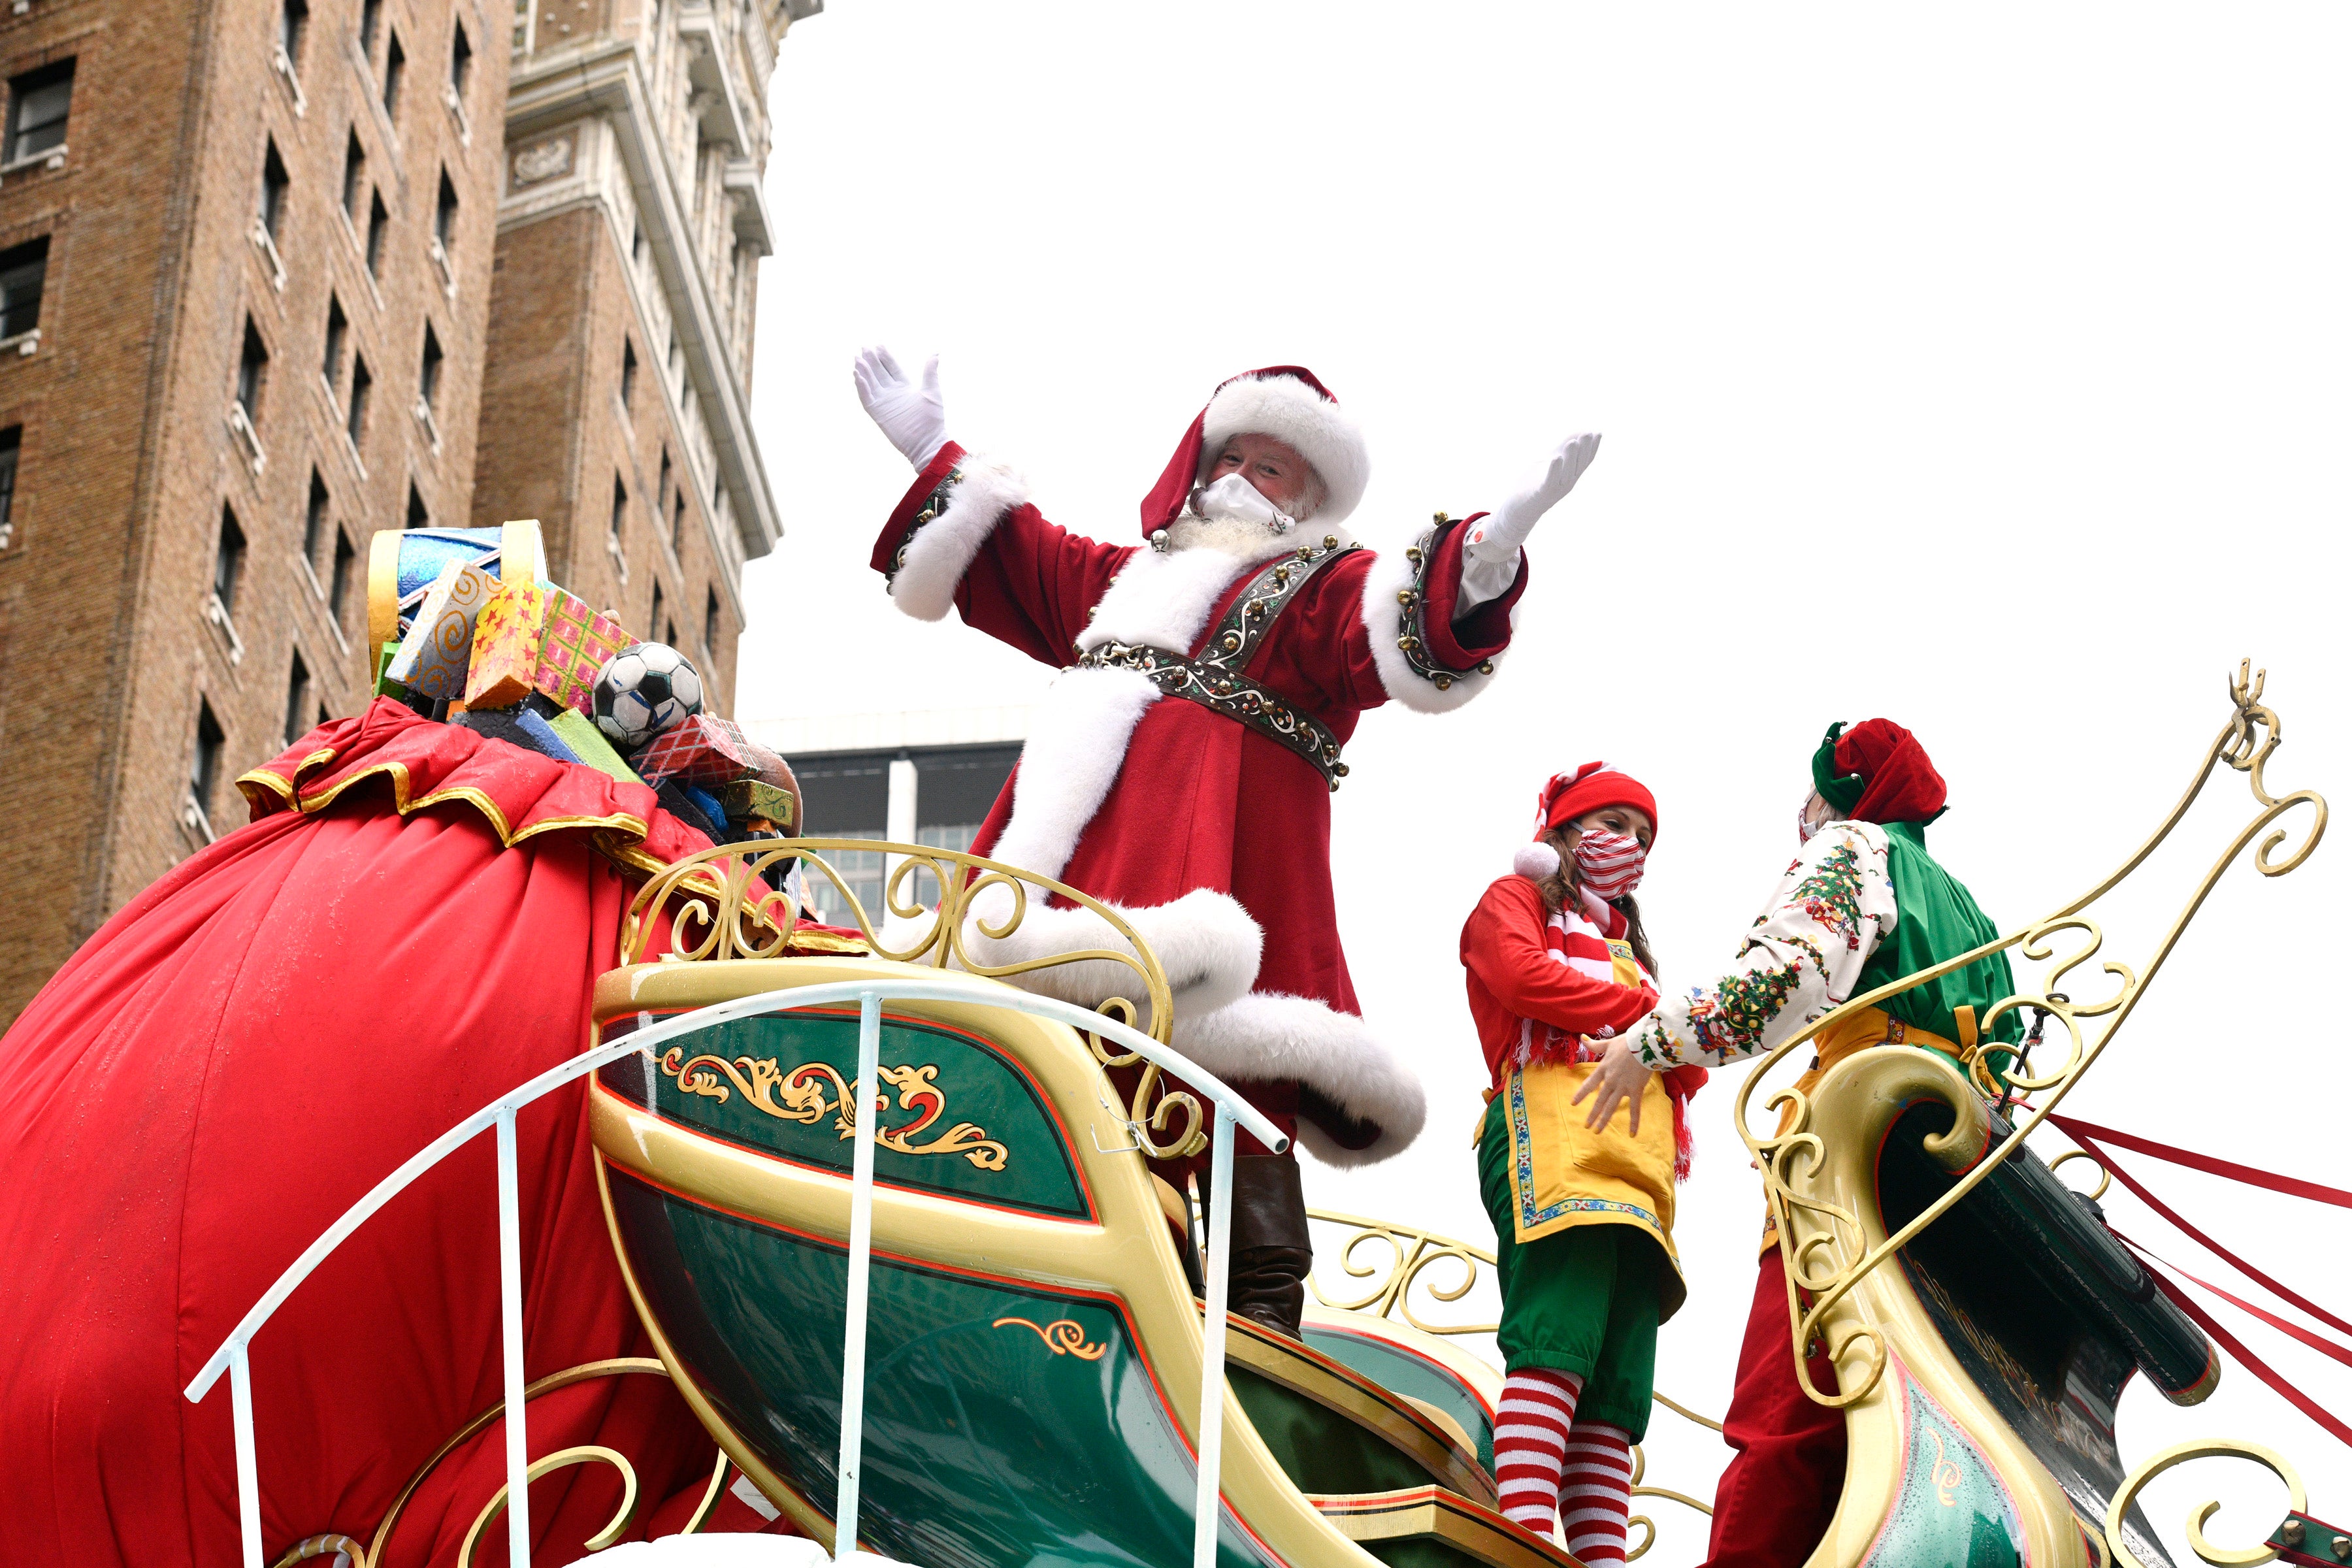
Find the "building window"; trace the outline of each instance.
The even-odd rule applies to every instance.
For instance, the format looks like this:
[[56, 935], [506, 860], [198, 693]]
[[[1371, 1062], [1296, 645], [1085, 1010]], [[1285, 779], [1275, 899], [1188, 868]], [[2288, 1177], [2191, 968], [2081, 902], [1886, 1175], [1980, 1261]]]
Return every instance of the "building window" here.
[[364, 188], [365, 152], [353, 128], [348, 135], [342, 178], [342, 203], [345, 213], [355, 224], [359, 217], [361, 195]]
[[644, 261], [646, 247], [641, 226], [634, 219], [633, 224], [630, 252], [632, 264], [641, 268]]
[[315, 468], [310, 472], [305, 511], [302, 552], [305, 563], [315, 571], [330, 518], [331, 505], [330, 493]]
[[13, 78], [10, 82], [5, 162], [15, 163], [41, 156], [66, 144], [75, 64], [71, 58]]
[[429, 511], [417, 488], [413, 479], [408, 488], [407, 505], [404, 528], [410, 530], [421, 529], [430, 526]]
[[683, 538], [688, 513], [688, 505], [684, 488], [681, 484], [675, 491], [672, 500], [671, 539], [674, 552], [681, 552], [683, 548]]
[[425, 326], [419, 374], [419, 396], [429, 410], [437, 411], [437, 391], [445, 356], [434, 328], [429, 323]]
[[13, 541], [13, 504], [21, 444], [21, 425], [0, 429], [0, 550], [5, 550]]
[[383, 239], [388, 225], [389, 215], [378, 192], [372, 198], [365, 249], [366, 264], [372, 276], [379, 276]]
[[35, 331], [38, 326], [49, 241], [46, 236], [0, 252], [0, 339], [12, 339]]
[[382, 0], [363, 0], [361, 9], [360, 37], [363, 52], [373, 60], [375, 42], [382, 17]]
[[291, 745], [308, 730], [304, 721], [309, 703], [310, 677], [300, 653], [298, 648], [291, 653], [284, 727], [286, 743]]
[[451, 243], [459, 204], [457, 189], [444, 169], [440, 176], [435, 218], [435, 235], [446, 250]]
[[451, 48], [449, 83], [454, 94], [462, 101], [469, 84], [474, 53], [467, 35], [461, 22], [455, 26]]
[[267, 143], [258, 211], [263, 226], [274, 243], [280, 236], [288, 190], [290, 184], [290, 179], [272, 137]]
[[223, 612], [234, 615], [237, 589], [240, 584], [247, 547], [246, 537], [232, 509], [225, 505], [222, 511], [216, 550], [213, 593]]
[[363, 356], [355, 352], [347, 413], [347, 433], [354, 449], [361, 446], [363, 437], [373, 379]]
[[623, 523], [625, 520], [627, 500], [627, 492], [622, 480], [616, 477], [614, 487], [610, 525], [610, 541], [616, 549], [621, 543]]
[[278, 30], [278, 46], [289, 64], [298, 67], [301, 62], [309, 19], [309, 5], [306, 0], [281, 0]]
[[[638, 369], [638, 363], [633, 343], [625, 338], [620, 389], [621, 398], [625, 407], [634, 412], [634, 396]], [[666, 453], [664, 459], [665, 489], [667, 482], [667, 460]]]
[[671, 457], [665, 446], [661, 451], [655, 510], [657, 516], [666, 515], [668, 509], [672, 488], [674, 468]]
[[348, 536], [339, 528], [337, 531], [329, 587], [329, 605], [331, 616], [340, 625], [343, 618], [354, 570], [356, 552]]
[[321, 373], [331, 392], [339, 383], [343, 351], [348, 334], [348, 320], [337, 296], [331, 293], [330, 307], [327, 316], [321, 367]]
[[660, 624], [663, 616], [664, 598], [661, 584], [657, 576], [653, 586], [647, 626], [648, 637], [661, 641], [661, 630]]
[[236, 399], [250, 424], [257, 419], [259, 400], [265, 384], [269, 354], [250, 317], [247, 319], [236, 384]]
[[396, 118], [399, 96], [405, 65], [404, 52], [395, 31], [390, 37], [383, 71], [383, 101], [387, 116]]
[[197, 810], [205, 819], [208, 833], [213, 793], [225, 744], [225, 734], [207, 700], [201, 699], [190, 780], [191, 798]]
[[710, 656], [718, 645], [720, 605], [714, 587], [707, 589], [706, 610], [701, 640], [702, 648], [706, 656]]

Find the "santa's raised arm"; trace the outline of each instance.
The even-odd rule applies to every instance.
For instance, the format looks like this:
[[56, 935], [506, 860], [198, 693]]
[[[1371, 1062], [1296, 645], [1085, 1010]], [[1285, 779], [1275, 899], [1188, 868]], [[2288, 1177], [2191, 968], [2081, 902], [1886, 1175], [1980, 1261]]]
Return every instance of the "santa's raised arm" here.
[[[1410, 549], [1381, 554], [1354, 543], [1342, 526], [1364, 495], [1370, 463], [1360, 431], [1311, 372], [1291, 365], [1248, 372], [1219, 385], [1143, 503], [1139, 543], [1118, 545], [1070, 532], [1042, 517], [1013, 472], [950, 441], [933, 360], [918, 384], [882, 350], [860, 355], [855, 375], [866, 411], [919, 472], [882, 528], [871, 559], [902, 612], [929, 621], [955, 608], [967, 623], [1064, 671], [1038, 710], [1018, 767], [981, 828], [973, 850], [1067, 883], [1121, 909], [1162, 963], [1174, 994], [1173, 1046], [1246, 1092], [1262, 1111], [1330, 1163], [1369, 1163], [1402, 1151], [1420, 1131], [1425, 1109], [1419, 1077], [1361, 1019], [1339, 937], [1329, 872], [1329, 795], [1347, 773], [1341, 752], [1362, 711], [1392, 700], [1426, 713], [1460, 708], [1492, 682], [1528, 574], [1521, 546], [1537, 520], [1571, 488], [1598, 447], [1597, 435], [1562, 442], [1536, 483], [1490, 514], [1435, 521]], [[1234, 1308], [1296, 1334], [1309, 1246], [1295, 1163], [1250, 1144], [1235, 1169]], [[1122, 943], [1087, 910], [1035, 910], [1003, 942], [966, 932], [974, 954], [991, 963]], [[1083, 1005], [1133, 990], [1107, 964], [1018, 977]]]

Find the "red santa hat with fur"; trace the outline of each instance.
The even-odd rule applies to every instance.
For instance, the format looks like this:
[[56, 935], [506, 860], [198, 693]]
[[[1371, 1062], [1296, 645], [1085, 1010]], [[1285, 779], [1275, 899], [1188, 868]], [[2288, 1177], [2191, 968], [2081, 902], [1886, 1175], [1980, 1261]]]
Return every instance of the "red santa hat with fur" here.
[[1360, 429], [1314, 373], [1297, 365], [1276, 365], [1243, 373], [1223, 382], [1192, 422], [1156, 485], [1141, 503], [1141, 531], [1147, 539], [1171, 525], [1181, 513], [1191, 495], [1230, 437], [1246, 433], [1272, 437], [1295, 448], [1313, 469], [1326, 494], [1313, 520], [1332, 525], [1345, 520], [1360, 503], [1369, 480], [1369, 453]]

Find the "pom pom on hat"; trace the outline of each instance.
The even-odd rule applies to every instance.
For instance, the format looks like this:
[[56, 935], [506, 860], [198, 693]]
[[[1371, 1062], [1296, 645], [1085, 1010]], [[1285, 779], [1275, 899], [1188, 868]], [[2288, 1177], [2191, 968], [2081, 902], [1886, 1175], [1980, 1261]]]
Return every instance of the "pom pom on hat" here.
[[1561, 868], [1560, 857], [1551, 845], [1539, 841], [1534, 841], [1521, 846], [1513, 856], [1512, 869], [1516, 874], [1530, 881], [1540, 882], [1558, 873]]

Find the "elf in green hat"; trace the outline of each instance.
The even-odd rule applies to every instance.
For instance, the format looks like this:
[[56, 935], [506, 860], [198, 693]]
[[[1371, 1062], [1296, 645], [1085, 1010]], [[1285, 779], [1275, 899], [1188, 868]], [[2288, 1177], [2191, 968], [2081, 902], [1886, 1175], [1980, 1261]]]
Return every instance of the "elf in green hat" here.
[[[1596, 1126], [1644, 1088], [1649, 1074], [1687, 1065], [1715, 1067], [1779, 1047], [1853, 996], [1957, 957], [1999, 935], [1967, 889], [1927, 851], [1924, 828], [1945, 811], [1946, 784], [1909, 731], [1883, 718], [1831, 727], [1812, 762], [1812, 789], [1799, 814], [1800, 850], [1726, 974], [1672, 996], [1614, 1043], [1581, 1091]], [[1813, 1552], [1835, 1510], [1846, 1464], [1843, 1412], [1811, 1400], [1797, 1382], [1781, 1251], [1768, 1218], [1759, 1274], [1723, 1433], [1735, 1456], [1717, 1485], [1707, 1568], [1798, 1568]], [[2014, 990], [2006, 955], [1996, 953], [1862, 1010], [1813, 1039], [1816, 1061], [1796, 1086], [1807, 1091], [1843, 1058], [1869, 1047], [1904, 1043], [1958, 1058], [1979, 1038], [1979, 1022]], [[1835, 1393], [1835, 1372], [1818, 1353], [1806, 1365], [1817, 1389]], [[1984, 1034], [1990, 1040], [2014, 1045], [2021, 1033], [2012, 1012]]]

